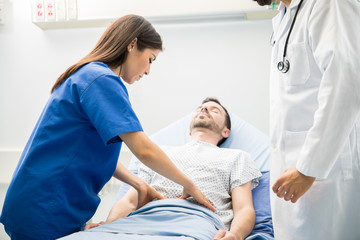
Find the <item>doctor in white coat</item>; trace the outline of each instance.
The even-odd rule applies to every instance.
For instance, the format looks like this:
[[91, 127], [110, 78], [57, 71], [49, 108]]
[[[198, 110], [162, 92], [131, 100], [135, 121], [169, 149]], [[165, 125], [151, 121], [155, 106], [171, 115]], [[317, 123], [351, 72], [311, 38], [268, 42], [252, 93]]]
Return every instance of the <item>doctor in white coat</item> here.
[[[271, 61], [270, 105], [270, 130], [272, 149], [271, 181], [273, 193], [271, 199], [275, 239], [280, 240], [333, 240], [343, 239], [350, 240], [360, 240], [360, 86], [360, 0], [281, 0], [278, 14], [273, 20], [273, 34], [271, 38], [273, 53]], [[271, 4], [272, 0], [256, 0], [260, 5]]]

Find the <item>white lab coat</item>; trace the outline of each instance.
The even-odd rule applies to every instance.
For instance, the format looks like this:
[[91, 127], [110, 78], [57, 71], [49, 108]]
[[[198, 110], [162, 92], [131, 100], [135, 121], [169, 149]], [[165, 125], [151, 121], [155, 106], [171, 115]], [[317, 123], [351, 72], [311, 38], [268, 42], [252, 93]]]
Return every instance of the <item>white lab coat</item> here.
[[295, 166], [303, 174], [317, 178], [311, 188], [294, 204], [279, 198], [271, 191], [271, 203], [275, 236], [276, 240], [306, 239], [316, 240], [360, 239], [360, 94], [360, 0], [304, 0], [299, 12], [288, 44], [287, 57], [290, 62], [290, 70], [285, 74], [277, 70], [277, 63], [282, 60], [286, 37], [300, 0], [292, 0], [291, 4], [284, 16], [284, 6], [280, 4], [280, 12], [273, 20], [274, 32], [271, 41], [274, 45], [271, 64], [270, 99], [270, 130], [272, 150], [271, 186], [287, 167]]

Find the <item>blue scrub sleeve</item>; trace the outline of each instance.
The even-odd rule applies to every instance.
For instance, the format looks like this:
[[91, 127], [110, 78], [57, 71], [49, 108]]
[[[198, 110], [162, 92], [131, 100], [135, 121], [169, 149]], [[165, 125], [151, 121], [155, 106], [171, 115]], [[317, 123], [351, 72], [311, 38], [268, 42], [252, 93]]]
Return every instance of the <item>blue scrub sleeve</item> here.
[[117, 136], [126, 132], [143, 131], [142, 127], [131, 105], [126, 88], [119, 77], [114, 75], [101, 75], [92, 81], [84, 91], [80, 94], [80, 104], [92, 124], [96, 129], [105, 144], [123, 141]]

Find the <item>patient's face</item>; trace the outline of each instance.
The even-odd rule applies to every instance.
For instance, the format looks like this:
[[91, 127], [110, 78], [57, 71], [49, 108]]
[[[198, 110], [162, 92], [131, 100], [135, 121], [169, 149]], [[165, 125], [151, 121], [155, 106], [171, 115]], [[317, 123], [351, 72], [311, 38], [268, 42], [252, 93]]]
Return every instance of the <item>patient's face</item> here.
[[190, 130], [194, 129], [195, 128], [205, 128], [213, 131], [217, 133], [222, 134], [221, 133], [225, 127], [225, 122], [226, 114], [223, 108], [218, 104], [214, 102], [207, 102], [197, 108], [195, 114], [193, 118], [190, 126]]

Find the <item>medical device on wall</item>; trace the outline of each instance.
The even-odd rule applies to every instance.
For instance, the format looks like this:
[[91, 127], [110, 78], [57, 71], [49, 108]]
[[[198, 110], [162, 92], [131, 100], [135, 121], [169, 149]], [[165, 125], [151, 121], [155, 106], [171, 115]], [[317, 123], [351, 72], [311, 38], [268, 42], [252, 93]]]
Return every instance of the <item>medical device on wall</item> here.
[[32, 0], [32, 14], [33, 22], [61, 22], [77, 20], [77, 0]]
[[298, 14], [300, 8], [303, 2], [303, 0], [301, 0], [299, 4], [295, 14], [294, 19], [290, 27], [289, 32], [287, 36], [284, 48], [283, 57], [282, 61], [279, 62], [277, 66], [278, 70], [283, 73], [287, 73], [290, 67], [290, 63], [286, 57], [287, 48], [288, 44], [288, 41], [290, 36]]

